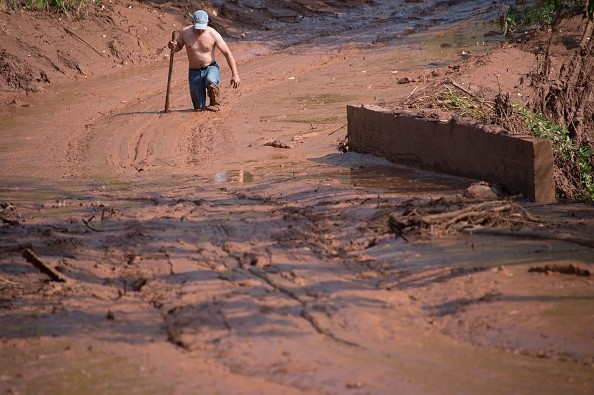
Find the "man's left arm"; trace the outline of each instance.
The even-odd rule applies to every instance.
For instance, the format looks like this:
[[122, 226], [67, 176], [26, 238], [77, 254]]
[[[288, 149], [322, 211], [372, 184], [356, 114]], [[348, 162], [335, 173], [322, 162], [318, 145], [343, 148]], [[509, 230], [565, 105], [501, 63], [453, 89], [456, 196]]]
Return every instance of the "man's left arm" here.
[[237, 66], [234, 58], [228, 46], [221, 36], [217, 32], [217, 38], [216, 42], [218, 47], [221, 52], [225, 57], [230, 68], [232, 72], [232, 75], [230, 84], [233, 88], [237, 88], [240, 83], [240, 78], [237, 70]]

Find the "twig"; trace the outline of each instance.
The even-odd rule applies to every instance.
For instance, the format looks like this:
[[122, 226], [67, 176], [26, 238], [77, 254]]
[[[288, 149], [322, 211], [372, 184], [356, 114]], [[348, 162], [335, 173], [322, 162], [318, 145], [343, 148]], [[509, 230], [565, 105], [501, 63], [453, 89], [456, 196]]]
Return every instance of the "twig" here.
[[331, 135], [337, 132], [347, 126], [349, 124], [346, 124], [342, 126], [330, 133], [328, 134]]
[[[483, 209], [486, 206], [498, 204], [498, 202], [486, 202], [474, 205], [454, 211], [424, 216], [422, 217], [422, 221], [428, 223], [445, 220], [452, 218], [456, 218], [463, 217], [469, 214], [478, 214], [477, 210]], [[499, 211], [511, 208], [511, 205], [505, 204], [506, 205], [492, 207], [491, 210], [495, 211]]]
[[45, 263], [38, 257], [34, 253], [31, 249], [28, 248], [24, 250], [22, 254], [24, 258], [41, 272], [45, 274], [53, 281], [62, 282], [66, 282], [67, 278], [62, 275], [58, 272], [52, 267]]
[[64, 28], [64, 29], [66, 32], [70, 34], [84, 43], [92, 49], [98, 54], [103, 57], [104, 56], [101, 52], [88, 42], [74, 32], [69, 29], [65, 27]]
[[473, 97], [477, 98], [477, 96], [461, 85], [456, 82], [452, 80], [450, 80], [450, 83], [455, 87], [469, 95]]
[[82, 220], [86, 227], [95, 232], [102, 232], [102, 230], [96, 228], [90, 225], [90, 222], [86, 220], [83, 218]]
[[17, 283], [4, 278], [1, 275], [0, 277], [0, 281], [1, 281], [8, 284], [16, 285]]
[[419, 87], [418, 84], [409, 94], [404, 101], [405, 101], [405, 102], [409, 100], [409, 99]]

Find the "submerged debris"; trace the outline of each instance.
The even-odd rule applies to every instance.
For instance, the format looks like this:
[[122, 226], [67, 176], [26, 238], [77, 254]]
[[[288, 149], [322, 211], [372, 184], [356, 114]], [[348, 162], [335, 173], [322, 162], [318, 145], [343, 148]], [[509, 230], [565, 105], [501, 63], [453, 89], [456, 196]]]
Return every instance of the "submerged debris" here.
[[462, 202], [437, 202], [427, 205], [412, 205], [400, 213], [392, 213], [389, 218], [389, 228], [398, 235], [404, 235], [408, 233], [439, 235], [449, 234], [477, 227], [512, 227], [531, 222], [538, 222], [538, 220], [527, 213], [519, 204], [506, 201], [491, 201], [476, 204], [466, 205]]
[[30, 249], [26, 248], [22, 254], [25, 259], [41, 272], [49, 277], [52, 281], [61, 282], [67, 282], [67, 278], [60, 273], [53, 267], [47, 263], [43, 261]]
[[10, 203], [4, 202], [0, 202], [0, 222], [3, 223], [14, 226], [20, 225], [20, 221], [17, 219], [21, 217], [17, 211], [16, 213], [16, 208]]
[[537, 266], [529, 268], [528, 272], [542, 273], [546, 274], [557, 273], [580, 276], [584, 276], [586, 277], [591, 275], [591, 272], [589, 270], [580, 268], [572, 264], [566, 265], [554, 265]]
[[280, 140], [275, 140], [268, 141], [263, 144], [265, 146], [271, 146], [277, 148], [289, 149], [293, 148], [293, 146], [284, 142]]

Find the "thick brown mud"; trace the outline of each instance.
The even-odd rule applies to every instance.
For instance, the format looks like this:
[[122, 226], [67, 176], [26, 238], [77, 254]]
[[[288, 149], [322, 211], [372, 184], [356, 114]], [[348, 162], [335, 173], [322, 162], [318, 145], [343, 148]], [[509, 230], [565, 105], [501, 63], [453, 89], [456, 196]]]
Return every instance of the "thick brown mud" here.
[[[470, 22], [475, 30], [492, 30], [484, 21], [471, 21], [382, 43], [314, 41], [267, 50], [266, 55], [252, 56], [253, 43], [235, 43], [243, 84], [239, 90], [224, 89], [221, 112], [190, 112], [183, 55], [176, 57], [170, 114], [162, 114], [168, 60], [83, 82], [51, 85], [43, 94], [26, 96], [3, 112], [0, 134], [2, 178], [0, 244], [0, 390], [10, 393], [100, 393], [313, 394], [590, 393], [594, 383], [593, 292], [591, 276], [529, 271], [547, 265], [567, 265], [594, 270], [593, 248], [565, 240], [461, 233], [397, 236], [389, 226], [390, 215], [412, 205], [427, 206], [443, 198], [460, 206], [477, 202], [464, 193], [476, 180], [449, 177], [393, 165], [381, 159], [338, 150], [346, 135], [346, 104], [390, 102], [408, 95], [435, 75], [452, 77], [470, 83], [478, 76], [509, 89], [519, 89], [517, 77], [507, 70], [494, 81], [486, 70], [499, 70], [502, 62], [527, 56], [510, 48], [458, 68], [436, 67], [462, 58], [461, 51], [478, 51], [475, 40], [461, 40]], [[594, 234], [594, 209], [590, 203], [531, 205], [524, 202], [522, 208], [538, 219], [535, 226], [549, 234]], [[26, 248], [68, 280], [52, 282], [22, 256]], [[292, 148], [276, 148], [266, 143], [279, 140]]]

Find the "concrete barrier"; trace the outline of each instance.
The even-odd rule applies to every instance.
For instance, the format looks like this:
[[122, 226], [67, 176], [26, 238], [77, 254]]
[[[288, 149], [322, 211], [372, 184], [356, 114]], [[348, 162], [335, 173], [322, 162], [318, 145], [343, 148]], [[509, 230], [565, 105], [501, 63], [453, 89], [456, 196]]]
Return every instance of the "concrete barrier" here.
[[502, 185], [512, 193], [522, 193], [534, 202], [555, 202], [555, 195], [553, 173], [553, 155], [551, 143], [531, 136], [511, 134], [503, 130], [490, 126], [455, 120], [442, 121], [438, 119], [422, 117], [408, 112], [398, 112], [375, 106], [347, 106], [348, 131], [347, 135], [349, 148], [354, 151], [383, 157], [393, 162], [447, 174], [468, 177]]

